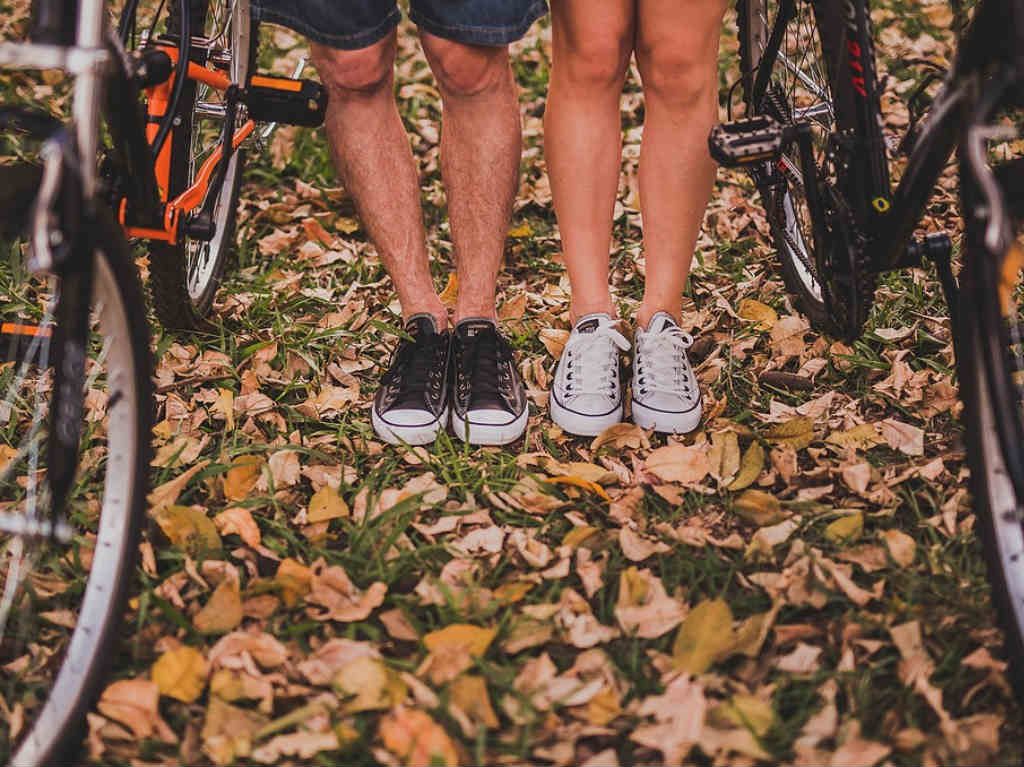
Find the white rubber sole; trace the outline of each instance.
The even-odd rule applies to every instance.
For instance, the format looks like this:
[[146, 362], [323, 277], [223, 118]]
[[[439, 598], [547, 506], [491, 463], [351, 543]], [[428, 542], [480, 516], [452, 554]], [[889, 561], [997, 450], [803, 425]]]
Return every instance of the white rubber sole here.
[[451, 422], [452, 430], [456, 437], [472, 445], [485, 446], [499, 446], [509, 444], [521, 438], [526, 429], [529, 418], [528, 409], [513, 421], [507, 424], [482, 424], [464, 421], [459, 421], [453, 412]]
[[425, 445], [434, 442], [441, 431], [447, 426], [449, 418], [449, 411], [446, 407], [439, 419], [429, 424], [418, 426], [400, 426], [389, 424], [379, 417], [375, 409], [371, 410], [371, 421], [374, 431], [378, 437], [389, 444], [396, 445], [406, 444], [413, 446]]
[[698, 403], [692, 410], [681, 413], [669, 413], [649, 408], [634, 400], [631, 402], [632, 419], [635, 424], [646, 430], [652, 430], [660, 433], [679, 434], [684, 434], [694, 431], [700, 423], [702, 416], [702, 404]]
[[616, 410], [608, 414], [599, 416], [585, 416], [570, 410], [559, 404], [556, 398], [552, 395], [549, 400], [550, 415], [553, 422], [568, 433], [577, 436], [596, 437], [607, 428], [623, 421], [623, 407], [621, 403]]

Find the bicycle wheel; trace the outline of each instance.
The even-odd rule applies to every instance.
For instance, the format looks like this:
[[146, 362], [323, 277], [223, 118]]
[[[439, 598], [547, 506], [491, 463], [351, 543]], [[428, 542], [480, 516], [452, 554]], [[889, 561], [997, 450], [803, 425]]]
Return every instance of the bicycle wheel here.
[[[1024, 696], [1024, 270], [1024, 158], [997, 165], [992, 177], [999, 198], [994, 207], [985, 210], [968, 166], [961, 164], [966, 231], [965, 265], [961, 275], [961, 304], [962, 332], [957, 350], [960, 385], [965, 405], [964, 416], [973, 501], [979, 535], [984, 548], [995, 604], [1004, 633], [1011, 680], [1019, 696]], [[1001, 208], [1007, 212], [1006, 235], [995, 249], [986, 240], [990, 210]]]
[[[821, 202], [818, 216], [810, 203], [800, 151], [795, 144], [774, 164], [755, 168], [754, 177], [760, 190], [787, 288], [817, 330], [851, 339], [858, 335], [869, 313], [876, 285], [870, 274], [863, 240], [858, 233], [865, 224], [860, 202], [867, 199], [864, 182], [847, 158], [854, 150], [861, 153], [857, 163], [864, 164], [864, 146], [877, 155], [881, 144], [878, 98], [870, 72], [865, 78], [864, 94], [857, 92], [848, 76], [848, 56], [836, 54], [846, 50], [847, 30], [843, 10], [835, 0], [820, 3], [794, 2], [793, 16], [785, 26], [769, 77], [759, 89], [758, 74], [781, 11], [790, 4], [788, 0], [738, 0], [737, 6], [742, 85], [748, 116], [767, 114], [783, 125], [810, 124], [814, 166], [811, 170]], [[865, 137], [858, 151], [837, 140], [839, 135]], [[884, 151], [870, 165], [888, 182]], [[863, 61], [872, 59], [869, 50]]]
[[[214, 236], [208, 241], [184, 237], [175, 245], [154, 242], [150, 249], [150, 287], [157, 317], [169, 329], [186, 331], [202, 329], [224, 274], [233, 258], [235, 226], [245, 153], [240, 150], [233, 152], [222, 186], [208, 193], [217, 195], [213, 210]], [[223, 93], [206, 85], [190, 82], [185, 85], [176, 115], [181, 121], [171, 134], [169, 198], [173, 199], [192, 184], [202, 163], [219, 146], [224, 112]], [[193, 46], [202, 50], [205, 60], [227, 69], [233, 83], [245, 85], [253, 62], [256, 40], [254, 25], [250, 21], [248, 0], [193, 0], [189, 3]], [[175, 36], [180, 26], [180, 14], [176, 3], [168, 20], [168, 33]]]
[[[90, 229], [95, 243], [89, 305], [82, 333], [85, 354], [74, 354], [65, 331], [70, 279], [32, 277], [23, 268], [24, 243], [8, 238], [0, 242], [0, 360], [0, 500], [0, 666], [5, 670], [0, 681], [0, 763], [31, 765], [69, 764], [81, 741], [87, 713], [100, 690], [112, 656], [137, 555], [141, 520], [144, 514], [152, 419], [151, 363], [143, 297], [129, 248], [110, 212], [102, 208]], [[54, 538], [44, 531], [52, 520], [60, 522], [62, 534]], [[67, 476], [67, 493], [56, 486]], [[67, 497], [63, 504], [53, 502], [54, 495]], [[63, 444], [58, 435], [71, 435]]]

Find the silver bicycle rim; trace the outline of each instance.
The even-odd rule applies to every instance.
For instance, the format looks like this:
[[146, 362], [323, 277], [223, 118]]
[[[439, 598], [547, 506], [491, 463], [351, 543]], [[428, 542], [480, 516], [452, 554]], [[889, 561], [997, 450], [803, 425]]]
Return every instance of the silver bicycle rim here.
[[120, 607], [111, 597], [122, 571], [124, 558], [133, 555], [129, 548], [134, 542], [127, 540], [135, 487], [133, 466], [138, 456], [141, 436], [138, 432], [139, 393], [134, 385], [137, 379], [126, 309], [107, 258], [97, 255], [95, 262], [93, 305], [101, 336], [105, 341], [108, 391], [106, 474], [94, 556], [74, 630], [69, 641], [60, 670], [51, 688], [47, 699], [13, 757], [12, 764], [27, 767], [39, 765], [58, 743], [69, 728], [81, 724], [71, 720], [93, 669], [103, 661], [99, 639], [108, 625], [120, 619]]
[[[233, 212], [231, 208], [233, 191], [240, 168], [238, 152], [232, 154], [225, 177], [214, 206], [213, 217], [216, 233], [210, 241], [188, 240], [186, 246], [186, 286], [193, 304], [203, 304], [220, 265], [214, 255], [221, 253], [224, 246], [231, 247], [223, 241], [227, 235], [228, 223]], [[211, 39], [216, 43], [228, 39], [231, 52], [230, 72], [232, 83], [246, 83], [249, 70], [249, 0], [234, 0], [230, 3], [216, 2], [210, 9], [219, 11], [219, 16], [206, 21], [215, 30], [219, 30]], [[190, 185], [203, 161], [217, 144], [203, 145], [202, 130], [204, 121], [194, 110], [192, 124], [188, 179]], [[196, 94], [196, 104], [212, 97], [213, 90], [199, 83]]]
[[[778, 56], [777, 64], [773, 69], [773, 81], [780, 81], [789, 102], [796, 102], [798, 91], [805, 104], [794, 107], [794, 119], [808, 119], [818, 123], [826, 132], [831, 130], [834, 120], [827, 79], [818, 64], [818, 59], [802, 41], [816, 40], [813, 12], [808, 3], [798, 7], [797, 17], [788, 25]], [[798, 154], [794, 151], [779, 162], [787, 182], [780, 203], [783, 221], [784, 258], [788, 260], [807, 292], [819, 303], [824, 300], [822, 287], [816, 276], [813, 250], [807, 243], [813, 243], [813, 231], [803, 191], [802, 173]], [[754, 61], [759, 62], [766, 48], [770, 30], [766, 0], [748, 0], [749, 20], [747, 47]], [[794, 50], [802, 51], [800, 58], [790, 55]], [[783, 79], [776, 75], [781, 72], [786, 74]]]

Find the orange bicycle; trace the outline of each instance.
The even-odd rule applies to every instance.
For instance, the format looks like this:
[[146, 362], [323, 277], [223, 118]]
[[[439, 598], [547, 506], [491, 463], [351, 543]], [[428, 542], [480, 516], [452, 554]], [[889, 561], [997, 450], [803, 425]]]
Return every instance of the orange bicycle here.
[[118, 185], [125, 172], [107, 163], [119, 217], [129, 236], [150, 242], [150, 288], [156, 313], [163, 325], [176, 331], [201, 329], [232, 254], [238, 198], [247, 146], [264, 142], [278, 123], [315, 126], [322, 124], [327, 95], [317, 82], [299, 79], [304, 61], [290, 78], [254, 74], [258, 30], [250, 15], [248, 0], [188, 0], [171, 5], [162, 33], [153, 34], [162, 22], [160, 9], [140, 33], [138, 0], [129, 0], [120, 19], [118, 36], [128, 57], [142, 69], [146, 112], [146, 136], [150, 145], [158, 204], [140, 200]]

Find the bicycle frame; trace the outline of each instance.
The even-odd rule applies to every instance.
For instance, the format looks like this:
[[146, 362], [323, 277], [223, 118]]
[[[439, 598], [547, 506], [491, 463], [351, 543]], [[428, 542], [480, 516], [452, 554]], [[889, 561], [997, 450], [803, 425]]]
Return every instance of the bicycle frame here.
[[[183, 218], [202, 206], [212, 189], [215, 195], [231, 152], [253, 133], [256, 122], [248, 120], [227, 135], [199, 169], [191, 186], [173, 199], [168, 199], [171, 142], [168, 138], [154, 162], [149, 144], [156, 136], [159, 122], [169, 108], [174, 74], [166, 81], [146, 88], [148, 113], [144, 118], [138, 107], [139, 84], [136, 62], [127, 54], [117, 37], [106, 26], [105, 0], [79, 0], [75, 44], [71, 47], [36, 43], [0, 43], [0, 67], [27, 69], [61, 69], [75, 77], [72, 112], [72, 126], [81, 167], [83, 203], [92, 205], [98, 190], [97, 163], [101, 120], [104, 116], [112, 137], [112, 149], [123, 172], [118, 179], [124, 186], [124, 195], [116, 205], [118, 218], [128, 236], [176, 243], [181, 239]], [[227, 94], [230, 88], [246, 86], [232, 83], [227, 75], [213, 67], [189, 61], [187, 78]], [[152, 45], [176, 63], [183, 50], [189, 51], [193, 41], [183, 41], [177, 46], [162, 42]], [[248, 9], [244, 18], [236, 19], [248, 29]], [[232, 4], [232, 12], [242, 4]]]

